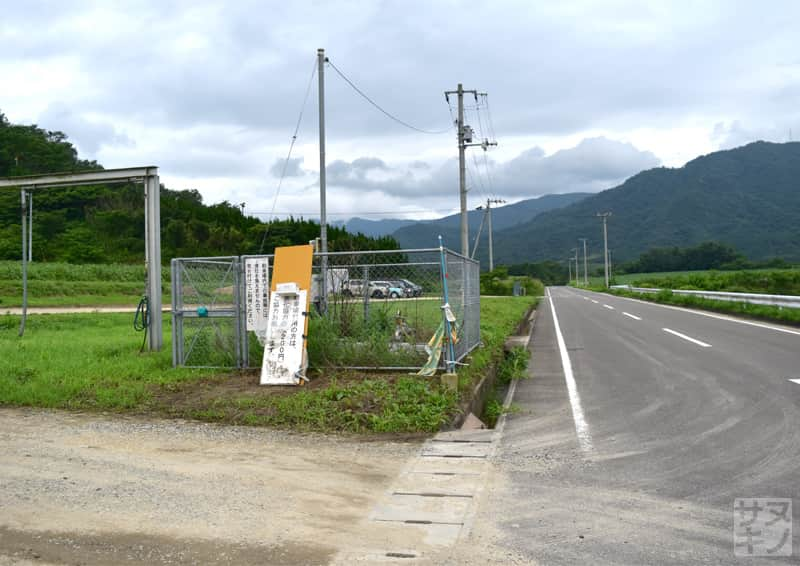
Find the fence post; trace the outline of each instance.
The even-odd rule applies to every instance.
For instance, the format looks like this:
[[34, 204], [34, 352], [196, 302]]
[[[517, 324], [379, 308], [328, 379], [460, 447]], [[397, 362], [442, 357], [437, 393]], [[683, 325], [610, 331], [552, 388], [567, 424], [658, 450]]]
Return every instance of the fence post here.
[[236, 361], [236, 365], [237, 369], [242, 367], [241, 328], [241, 319], [240, 286], [240, 267], [238, 257], [232, 257], [233, 293], [233, 304], [234, 322], [233, 326], [234, 334], [234, 353]]
[[237, 311], [239, 318], [240, 346], [242, 353], [240, 367], [245, 369], [249, 367], [249, 334], [247, 330], [246, 278], [245, 265], [245, 256], [238, 256], [239, 267], [238, 271], [239, 275], [239, 281], [237, 287], [239, 291], [237, 302], [238, 307]]
[[363, 268], [363, 293], [364, 315], [364, 319], [365, 323], [368, 321], [369, 313], [369, 267], [365, 265]]
[[171, 261], [171, 306], [172, 322], [171, 326], [172, 342], [172, 363], [173, 367], [178, 367], [178, 334], [179, 316], [177, 307], [178, 291], [178, 260], [173, 258]]

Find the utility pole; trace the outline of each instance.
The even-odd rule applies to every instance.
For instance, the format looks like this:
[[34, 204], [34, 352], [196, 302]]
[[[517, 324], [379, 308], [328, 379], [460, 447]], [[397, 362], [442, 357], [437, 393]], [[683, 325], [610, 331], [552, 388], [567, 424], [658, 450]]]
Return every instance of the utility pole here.
[[491, 203], [500, 204], [505, 202], [504, 200], [500, 199], [487, 199], [488, 228], [489, 234], [489, 268], [491, 272], [493, 269], [493, 235], [492, 224]]
[[485, 209], [483, 205], [476, 207], [476, 210], [485, 210], [483, 219], [482, 220], [475, 243], [472, 256], [473, 258], [477, 248], [478, 242], [484, 221], [488, 218], [489, 250], [489, 271], [493, 271], [493, 234], [492, 225], [491, 204], [504, 204], [506, 201], [502, 199], [487, 199]]
[[609, 281], [613, 276], [613, 250], [609, 249], [608, 252], [608, 263], [609, 277]]
[[572, 257], [568, 257], [567, 259], [568, 263], [568, 284], [571, 282], [572, 278], [572, 268], [571, 270], [572, 262]]
[[578, 249], [574, 247], [571, 251], [575, 253], [574, 257], [570, 257], [570, 261], [574, 260], [576, 268], [575, 270], [575, 274], [576, 280], [575, 278], [576, 287], [580, 286], [579, 285], [579, 279], [578, 256]]
[[582, 241], [583, 245], [584, 270], [584, 286], [588, 288], [588, 284], [587, 251], [587, 238], [579, 238], [579, 241]]
[[597, 213], [596, 216], [602, 218], [603, 224], [604, 250], [605, 281], [605, 287], [608, 288], [609, 286], [609, 254], [608, 250], [607, 229], [607, 221], [608, 217], [613, 213], [609, 212], [605, 212], [603, 213]]
[[[325, 143], [325, 115], [324, 92], [324, 67], [326, 60], [324, 49], [320, 48], [318, 52], [318, 71], [319, 127], [320, 177], [320, 249], [321, 253], [320, 264], [321, 281], [320, 286], [320, 311], [324, 313], [327, 307], [327, 264], [328, 260], [326, 200], [326, 166]], [[365, 287], [368, 282], [364, 281]]]
[[456, 94], [458, 110], [457, 115], [457, 130], [459, 153], [459, 174], [460, 216], [461, 253], [465, 256], [469, 255], [468, 235], [469, 231], [468, 225], [465, 151], [467, 147], [480, 146], [486, 151], [489, 146], [497, 146], [497, 141], [489, 142], [488, 138], [479, 143], [472, 143], [473, 135], [472, 128], [464, 123], [464, 107], [463, 98], [465, 93], [472, 94], [477, 105], [479, 94], [483, 95], [486, 93], [479, 93], [475, 90], [465, 90], [460, 82], [455, 91], [445, 91], [445, 97], [449, 104], [449, 94]]

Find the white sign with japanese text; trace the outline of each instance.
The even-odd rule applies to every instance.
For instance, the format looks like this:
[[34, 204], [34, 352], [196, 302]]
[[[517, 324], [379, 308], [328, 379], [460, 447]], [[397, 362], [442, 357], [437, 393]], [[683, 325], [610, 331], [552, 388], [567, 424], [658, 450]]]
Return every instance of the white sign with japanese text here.
[[245, 258], [246, 330], [262, 333], [266, 330], [267, 326], [269, 303], [269, 260], [267, 257]]
[[303, 335], [305, 324], [305, 309], [307, 297], [307, 290], [300, 290], [296, 293], [282, 294], [275, 292], [271, 297], [260, 383], [264, 385], [295, 385], [299, 383], [304, 369], [304, 342]]

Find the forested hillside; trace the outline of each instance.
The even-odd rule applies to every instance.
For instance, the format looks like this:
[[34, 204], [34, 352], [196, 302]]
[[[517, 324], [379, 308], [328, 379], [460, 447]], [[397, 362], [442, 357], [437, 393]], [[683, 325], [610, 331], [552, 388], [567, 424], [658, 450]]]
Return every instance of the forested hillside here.
[[618, 187], [604, 191], [567, 207], [543, 213], [531, 221], [495, 234], [495, 262], [510, 264], [547, 259], [565, 259], [578, 244], [578, 238], [588, 238], [589, 254], [596, 255], [602, 251], [602, 222], [595, 215], [599, 212], [612, 212], [607, 225], [609, 245], [616, 262], [631, 260], [650, 248], [687, 247], [711, 240], [731, 246], [753, 261], [781, 257], [791, 261], [800, 260], [800, 143], [778, 143], [757, 142], [735, 149], [717, 152], [694, 159], [681, 168], [657, 168], [637, 174]]
[[[115, 185], [51, 189], [34, 191], [34, 258], [45, 261], [92, 262], [140, 262], [144, 255], [144, 215], [142, 186]], [[301, 219], [278, 220], [267, 224], [254, 217], [244, 216], [239, 208], [227, 202], [205, 206], [199, 191], [170, 191], [161, 186], [162, 256], [166, 261], [173, 257], [235, 254], [270, 253], [276, 246], [306, 243], [319, 235], [319, 223]], [[45, 173], [102, 169], [97, 162], [82, 160], [64, 133], [47, 131], [35, 126], [12, 125], [0, 112], [0, 178]], [[20, 191], [5, 189], [0, 192], [0, 259], [19, 259], [21, 252]], [[370, 238], [360, 234], [354, 235], [341, 228], [328, 227], [329, 250], [372, 249], [398, 249], [398, 243], [391, 237]]]
[[[414, 223], [396, 230], [392, 235], [405, 248], [424, 248], [438, 245], [438, 236], [442, 235], [446, 247], [460, 251], [460, 214], [454, 214], [437, 220]], [[493, 207], [492, 212], [493, 231], [506, 229], [524, 222], [529, 221], [542, 212], [563, 207], [586, 198], [590, 193], [574, 193], [546, 195], [503, 206]], [[474, 245], [474, 241], [484, 215], [484, 210], [472, 210], [468, 212], [470, 235], [470, 251]], [[486, 263], [488, 256], [488, 227], [484, 226], [476, 256]]]

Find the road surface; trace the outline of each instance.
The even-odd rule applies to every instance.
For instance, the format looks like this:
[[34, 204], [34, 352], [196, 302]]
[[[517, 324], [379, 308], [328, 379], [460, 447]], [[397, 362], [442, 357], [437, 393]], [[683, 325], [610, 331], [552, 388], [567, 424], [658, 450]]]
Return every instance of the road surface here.
[[[519, 410], [508, 419], [497, 462], [499, 473], [490, 491], [496, 511], [492, 512], [502, 534], [500, 544], [536, 564], [753, 564], [800, 563], [800, 330], [753, 323], [568, 288], [552, 288], [540, 307], [531, 346], [533, 379], [520, 382], [514, 401]], [[794, 503], [794, 544], [792, 557], [739, 557], [734, 554], [734, 498], [792, 498]], [[563, 337], [563, 349], [559, 344], [555, 317]], [[790, 550], [791, 539], [777, 550]], [[748, 553], [747, 545], [737, 547], [740, 553]]]

